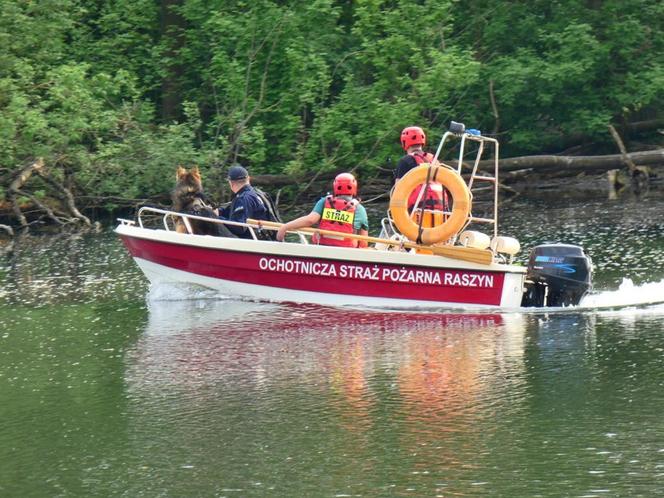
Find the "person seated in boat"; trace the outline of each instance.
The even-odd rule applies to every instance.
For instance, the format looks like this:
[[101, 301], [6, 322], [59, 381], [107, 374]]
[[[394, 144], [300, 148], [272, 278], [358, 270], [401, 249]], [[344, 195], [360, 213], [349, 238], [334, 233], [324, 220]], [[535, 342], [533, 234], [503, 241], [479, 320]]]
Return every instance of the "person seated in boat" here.
[[279, 229], [276, 237], [278, 241], [283, 241], [287, 231], [317, 225], [322, 230], [328, 230], [340, 233], [340, 236], [321, 235], [312, 237], [312, 243], [331, 246], [352, 247], [364, 248], [368, 246], [366, 241], [349, 238], [344, 238], [342, 234], [351, 234], [368, 235], [368, 217], [365, 209], [357, 197], [357, 181], [351, 173], [341, 173], [335, 177], [333, 184], [333, 193], [320, 199], [309, 214], [296, 219], [282, 225]]
[[[415, 126], [410, 126], [403, 129], [401, 133], [401, 145], [406, 153], [398, 162], [394, 174], [395, 183], [412, 169], [424, 163], [431, 164], [434, 160], [434, 156], [423, 149], [426, 144], [426, 135], [422, 128]], [[442, 211], [448, 210], [448, 201], [447, 194], [439, 183], [431, 182], [417, 205], [418, 210], [439, 211], [439, 216], [426, 215], [422, 226], [429, 227], [442, 222]], [[412, 212], [421, 193], [422, 186], [411, 191], [408, 201], [408, 209]]]
[[[240, 165], [236, 164], [229, 169], [227, 176], [230, 188], [233, 194], [230, 204], [218, 210], [218, 215], [220, 219], [241, 223], [246, 223], [248, 218], [259, 220], [269, 220], [268, 210], [264, 202], [250, 183], [250, 177], [248, 171]], [[253, 238], [250, 230], [246, 227], [230, 225], [220, 225], [226, 228], [229, 233], [224, 233], [223, 235], [249, 239]]]

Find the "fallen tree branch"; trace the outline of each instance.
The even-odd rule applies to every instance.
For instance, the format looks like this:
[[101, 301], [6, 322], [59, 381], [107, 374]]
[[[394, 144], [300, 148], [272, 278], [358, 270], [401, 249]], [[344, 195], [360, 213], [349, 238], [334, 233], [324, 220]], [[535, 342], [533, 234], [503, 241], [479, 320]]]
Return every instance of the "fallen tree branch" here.
[[39, 158], [39, 159], [23, 167], [14, 178], [9, 185], [6, 192], [6, 196], [11, 205], [14, 215], [17, 219], [22, 230], [27, 230], [29, 226], [27, 219], [22, 212], [18, 204], [18, 196], [24, 194], [20, 191], [24, 185], [29, 180], [33, 173], [37, 173], [43, 169], [44, 165], [43, 159]]
[[629, 157], [625, 146], [620, 136], [613, 125], [609, 124], [608, 128], [620, 151], [622, 157], [632, 175], [636, 174], [637, 168], [633, 161]]
[[657, 118], [655, 119], [647, 120], [635, 122], [628, 123], [624, 125], [624, 129], [626, 133], [631, 134], [635, 134], [657, 130], [659, 128], [664, 126], [664, 118]]
[[[627, 137], [635, 136], [647, 133], [655, 133], [660, 128], [664, 127], [664, 118], [657, 118], [655, 119], [627, 123], [620, 127], [622, 134]], [[553, 147], [562, 150], [567, 149], [575, 145], [587, 143], [595, 141], [593, 137], [582, 133], [568, 134], [550, 144], [546, 144], [542, 146], [542, 150], [549, 150]]]
[[[266, 174], [262, 175], [251, 175], [251, 184], [259, 186], [279, 187], [292, 186], [296, 186], [304, 181], [301, 177], [297, 177], [289, 175], [271, 174]], [[336, 176], [336, 172], [327, 172], [325, 173], [317, 173], [317, 177], [321, 180], [331, 180]]]
[[21, 190], [16, 190], [15, 192], [20, 195], [29, 198], [37, 207], [45, 212], [48, 218], [60, 225], [66, 224], [59, 218], [55, 214], [52, 209], [51, 209], [43, 203], [32, 194], [28, 192]]
[[8, 191], [6, 195], [8, 201], [11, 207], [12, 211], [18, 222], [22, 230], [27, 230], [29, 226], [27, 219], [23, 214], [18, 204], [18, 199], [16, 193], [13, 191]]
[[81, 200], [93, 201], [97, 203], [107, 202], [107, 201], [123, 203], [129, 204], [133, 205], [137, 203], [144, 203], [149, 202], [155, 198], [164, 196], [166, 194], [159, 194], [161, 195], [154, 196], [147, 198], [133, 198], [117, 196], [96, 196], [88, 195], [78, 196], [78, 199]]
[[[615, 155], [585, 156], [557, 156], [553, 155], [527, 156], [499, 160], [499, 169], [503, 172], [515, 171], [523, 169], [544, 170], [555, 170], [559, 172], [566, 172], [573, 174], [582, 171], [604, 172], [613, 169], [620, 168], [624, 163], [625, 158], [620, 154]], [[664, 149], [630, 153], [626, 155], [636, 166], [655, 165], [664, 165]], [[493, 164], [493, 160], [482, 160], [479, 165], [486, 168]]]
[[39, 158], [39, 159], [26, 166], [22, 168], [8, 187], [10, 191], [16, 191], [21, 188], [29, 179], [33, 173], [37, 172], [37, 173], [43, 169], [44, 165], [43, 159]]
[[[648, 166], [637, 166], [628, 155], [627, 150], [619, 134], [613, 125], [608, 126], [610, 132], [620, 151], [621, 155], [629, 170], [629, 175], [631, 178], [632, 187], [635, 192], [641, 192], [648, 187], [650, 172]], [[610, 173], [615, 170], [609, 170], [608, 175], [608, 179], [616, 196], [615, 189], [619, 188], [621, 183], [619, 179], [618, 171], [615, 171], [615, 175]]]
[[58, 191], [63, 197], [65, 205], [73, 217], [81, 221], [88, 226], [92, 226], [90, 219], [81, 213], [76, 206], [74, 197], [70, 190], [49, 175], [45, 175], [40, 169], [37, 172], [41, 178]]
[[[60, 183], [50, 175], [46, 173], [43, 158], [39, 159], [21, 168], [10, 183], [6, 191], [6, 197], [11, 206], [12, 211], [22, 230], [28, 230], [30, 224], [26, 216], [22, 211], [18, 201], [19, 197], [25, 197], [51, 220], [60, 226], [76, 221], [81, 221], [87, 226], [92, 226], [91, 221], [78, 210], [75, 204], [75, 199], [70, 190]], [[55, 197], [59, 197], [69, 213], [59, 217], [55, 211], [33, 194], [24, 188], [33, 174], [37, 175], [49, 186], [56, 191]]]
[[308, 191], [310, 187], [318, 178], [322, 173], [322, 170], [319, 170], [304, 187], [299, 189], [292, 200], [291, 205], [288, 207], [293, 207], [298, 200], [301, 194], [304, 192]]

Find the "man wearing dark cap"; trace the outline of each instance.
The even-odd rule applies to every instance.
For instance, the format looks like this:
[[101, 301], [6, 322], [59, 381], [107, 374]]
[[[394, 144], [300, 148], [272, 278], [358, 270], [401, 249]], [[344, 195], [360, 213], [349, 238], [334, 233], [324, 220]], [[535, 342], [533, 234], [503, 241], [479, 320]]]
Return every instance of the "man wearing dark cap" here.
[[[245, 223], [248, 218], [260, 220], [268, 220], [267, 209], [263, 201], [250, 184], [250, 178], [247, 170], [240, 165], [236, 164], [229, 169], [227, 176], [228, 181], [233, 194], [231, 202], [227, 207], [219, 209], [219, 217], [222, 219], [241, 223]], [[230, 225], [226, 225], [232, 234], [241, 238], [252, 238], [250, 231], [244, 227]]]

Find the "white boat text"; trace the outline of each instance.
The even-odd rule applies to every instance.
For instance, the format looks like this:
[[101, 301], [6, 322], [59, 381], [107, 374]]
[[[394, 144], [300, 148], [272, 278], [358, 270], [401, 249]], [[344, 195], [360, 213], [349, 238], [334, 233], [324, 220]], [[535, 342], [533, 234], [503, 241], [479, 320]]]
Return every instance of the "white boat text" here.
[[402, 268], [354, 265], [350, 264], [339, 264], [316, 261], [306, 261], [276, 258], [262, 257], [259, 261], [259, 268], [262, 270], [328, 277], [334, 277], [377, 281], [452, 286], [461, 287], [494, 288], [494, 276], [485, 274], [425, 270]]

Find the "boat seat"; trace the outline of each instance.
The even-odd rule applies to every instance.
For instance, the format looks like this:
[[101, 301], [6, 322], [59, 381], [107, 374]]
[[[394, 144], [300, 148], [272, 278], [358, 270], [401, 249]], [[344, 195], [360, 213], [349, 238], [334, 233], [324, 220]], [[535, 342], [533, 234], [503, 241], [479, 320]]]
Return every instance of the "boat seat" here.
[[491, 241], [489, 236], [483, 233], [476, 231], [471, 230], [467, 230], [462, 232], [459, 236], [458, 240], [460, 244], [466, 247], [481, 249], [485, 249], [489, 247]]
[[509, 254], [507, 255], [513, 256], [517, 254], [520, 250], [520, 244], [517, 239], [511, 237], [503, 236], [496, 236], [491, 239], [490, 249], [495, 253]]

